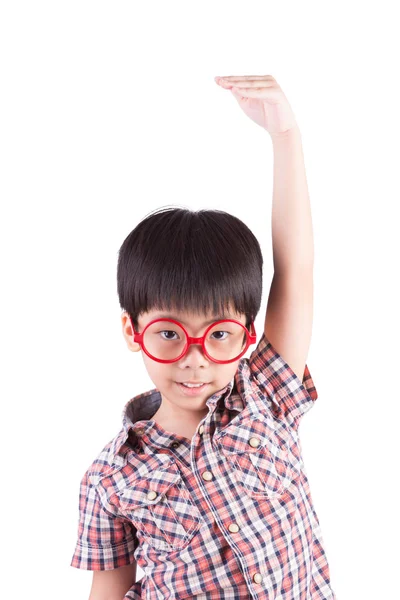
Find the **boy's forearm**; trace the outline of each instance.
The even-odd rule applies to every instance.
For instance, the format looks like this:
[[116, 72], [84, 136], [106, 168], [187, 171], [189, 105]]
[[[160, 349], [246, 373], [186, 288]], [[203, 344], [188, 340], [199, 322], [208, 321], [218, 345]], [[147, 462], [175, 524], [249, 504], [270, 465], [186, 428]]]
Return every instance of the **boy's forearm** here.
[[273, 179], [272, 228], [273, 256], [274, 270], [276, 274], [285, 272], [295, 274], [312, 271], [314, 258], [312, 220], [300, 130], [296, 128], [280, 136], [272, 136], [274, 160]]

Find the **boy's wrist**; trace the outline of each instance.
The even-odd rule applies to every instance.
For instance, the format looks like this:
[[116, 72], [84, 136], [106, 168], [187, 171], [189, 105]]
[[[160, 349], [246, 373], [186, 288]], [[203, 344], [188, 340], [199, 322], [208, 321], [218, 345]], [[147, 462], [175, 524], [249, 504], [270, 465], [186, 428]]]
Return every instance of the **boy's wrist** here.
[[301, 137], [301, 133], [299, 127], [296, 125], [288, 130], [281, 132], [270, 134], [273, 143], [293, 138]]

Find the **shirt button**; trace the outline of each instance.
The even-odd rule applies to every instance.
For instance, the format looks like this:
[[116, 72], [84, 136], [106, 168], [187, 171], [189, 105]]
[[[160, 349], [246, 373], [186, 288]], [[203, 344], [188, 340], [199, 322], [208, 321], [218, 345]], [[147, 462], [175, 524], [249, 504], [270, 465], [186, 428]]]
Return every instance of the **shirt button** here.
[[151, 491], [147, 493], [147, 498], [151, 500], [155, 499], [157, 497], [157, 493], [155, 491]]
[[258, 447], [260, 443], [260, 442], [259, 438], [253, 437], [251, 439], [250, 437], [249, 444], [253, 447]]
[[203, 472], [202, 476], [204, 480], [208, 481], [212, 480], [213, 476], [211, 472], [207, 471], [206, 471], [204, 472]]
[[230, 532], [238, 532], [239, 530], [239, 528], [237, 524], [235, 523], [231, 523], [228, 528]]
[[262, 579], [262, 575], [260, 573], [256, 573], [253, 577], [253, 581], [256, 583], [261, 583], [263, 578]]
[[204, 430], [204, 426], [202, 424], [199, 428], [199, 430], [198, 430], [200, 435], [203, 434]]
[[144, 428], [138, 428], [134, 431], [139, 435], [142, 435], [144, 432]]
[[174, 448], [180, 447], [178, 446], [180, 445], [179, 442], [174, 442], [170, 445]]

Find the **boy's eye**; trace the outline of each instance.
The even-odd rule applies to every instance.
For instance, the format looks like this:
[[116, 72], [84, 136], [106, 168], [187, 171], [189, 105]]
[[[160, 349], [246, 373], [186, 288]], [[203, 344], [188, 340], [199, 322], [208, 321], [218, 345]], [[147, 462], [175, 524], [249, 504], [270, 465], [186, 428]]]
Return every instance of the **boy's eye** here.
[[[162, 334], [167, 333], [165, 334], [170, 334], [177, 335], [175, 331], [169, 330], [164, 330], [160, 332]], [[169, 340], [173, 339], [177, 339], [175, 338], [167, 337], [163, 337], [163, 339]]]
[[[217, 334], [224, 334], [224, 333], [229, 335], [229, 332], [223, 331], [216, 331], [212, 333], [212, 335]], [[226, 338], [227, 337], [221, 338], [223, 337], [218, 337], [215, 339], [220, 340], [225, 340]]]
[[[158, 332], [162, 335], [162, 339], [167, 340], [174, 340], [178, 338], [171, 337], [175, 335], [178, 335], [175, 331], [171, 330], [165, 330]], [[216, 331], [212, 332], [211, 336], [216, 336], [214, 339], [223, 341], [224, 340], [230, 335], [229, 332], [220, 330], [222, 331]], [[227, 334], [224, 338], [223, 336], [217, 334]], [[167, 334], [166, 336], [165, 337], [161, 334]], [[172, 334], [173, 335], [169, 336], [168, 334]]]

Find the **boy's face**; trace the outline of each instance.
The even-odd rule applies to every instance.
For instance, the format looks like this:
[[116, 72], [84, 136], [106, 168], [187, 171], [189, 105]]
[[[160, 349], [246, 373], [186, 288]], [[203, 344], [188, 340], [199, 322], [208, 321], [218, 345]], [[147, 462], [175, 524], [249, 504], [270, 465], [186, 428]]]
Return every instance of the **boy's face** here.
[[[133, 341], [133, 332], [128, 314], [124, 312], [122, 316], [123, 333], [129, 349], [135, 352], [142, 350], [142, 356], [148, 373], [156, 388], [161, 392], [163, 404], [167, 404], [171, 411], [185, 411], [203, 413], [207, 412], [206, 400], [216, 392], [224, 388], [233, 378], [238, 366], [240, 359], [227, 364], [218, 364], [208, 359], [204, 353], [201, 344], [192, 344], [185, 355], [181, 359], [171, 363], [161, 363], [148, 357], [139, 344]], [[138, 316], [139, 332], [142, 332], [147, 324], [154, 319], [168, 317], [180, 321], [190, 336], [195, 337], [201, 337], [209, 325], [207, 321], [218, 320], [218, 315], [211, 314], [206, 315], [181, 311], [167, 311], [153, 310]], [[179, 383], [183, 382], [203, 382], [207, 384], [199, 390], [186, 389]], [[227, 314], [226, 318], [236, 319], [246, 326], [246, 316], [232, 311]]]

